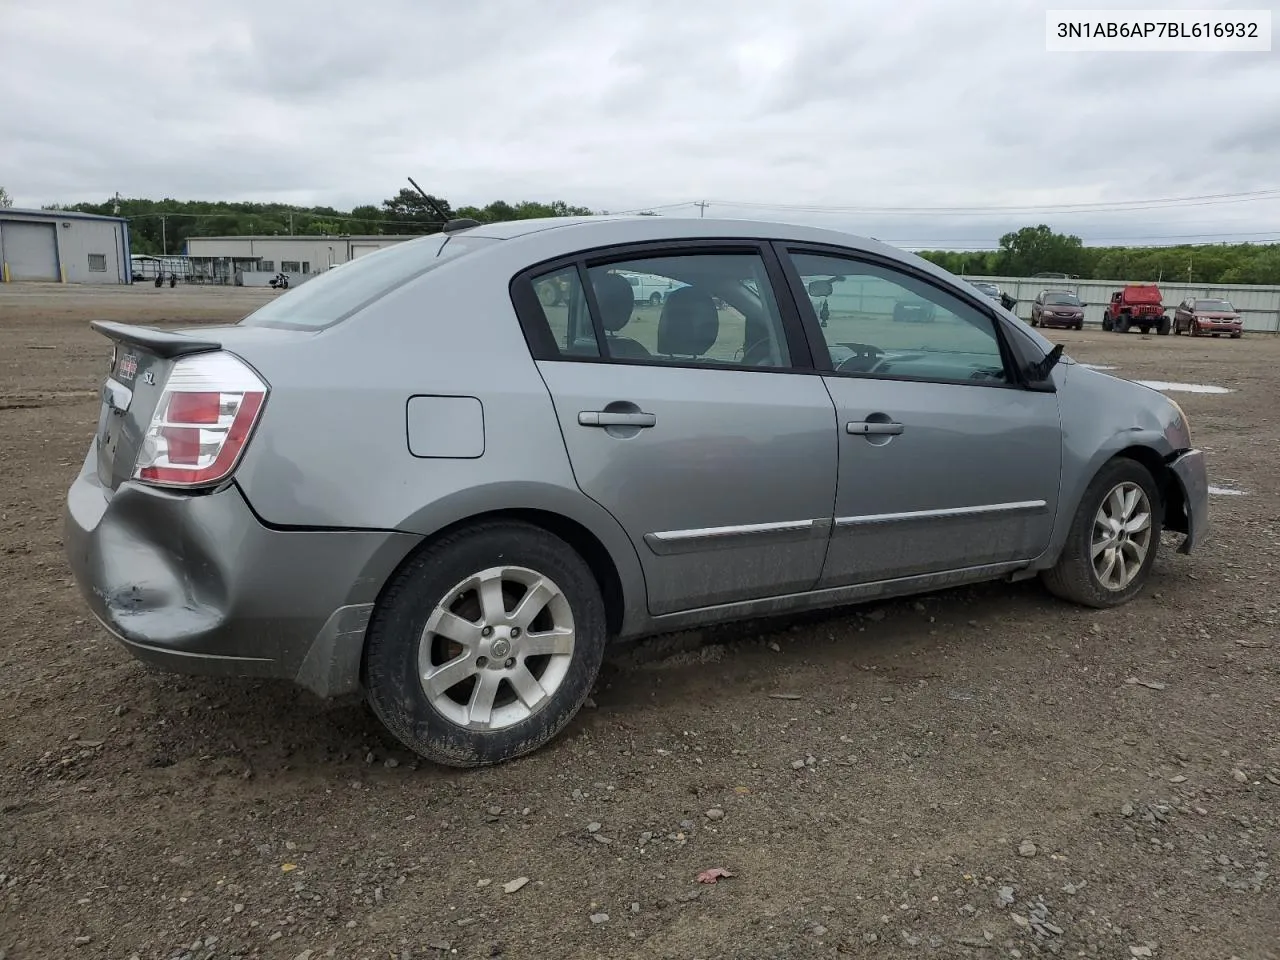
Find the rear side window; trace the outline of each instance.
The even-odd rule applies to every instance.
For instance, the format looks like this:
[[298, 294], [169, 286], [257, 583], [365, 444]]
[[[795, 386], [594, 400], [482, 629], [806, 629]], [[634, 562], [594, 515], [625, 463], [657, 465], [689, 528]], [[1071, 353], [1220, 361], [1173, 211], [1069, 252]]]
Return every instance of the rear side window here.
[[241, 326], [318, 330], [343, 321], [399, 287], [445, 262], [487, 245], [501, 241], [489, 238], [433, 235], [410, 241], [404, 241], [344, 264], [341, 269], [325, 271], [270, 302], [240, 321]]
[[[791, 367], [791, 353], [764, 262], [757, 250], [738, 252], [692, 251], [556, 267], [530, 277], [528, 288], [518, 282], [513, 293], [535, 356], [541, 359], [599, 358], [624, 363], [648, 363], [686, 366]], [[584, 276], [592, 295], [584, 294]]]
[[576, 266], [570, 266], [532, 278], [532, 284], [557, 351], [563, 356], [600, 357], [599, 346], [583, 287]]

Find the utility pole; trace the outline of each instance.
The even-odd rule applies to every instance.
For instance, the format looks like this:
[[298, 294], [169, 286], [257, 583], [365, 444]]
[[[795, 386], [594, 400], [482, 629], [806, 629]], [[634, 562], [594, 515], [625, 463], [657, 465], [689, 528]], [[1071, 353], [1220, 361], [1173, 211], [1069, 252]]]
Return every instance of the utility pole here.
[[1193, 256], [1189, 254], [1188, 265], [1188, 284], [1192, 283], [1192, 270]]
[[166, 222], [166, 217], [161, 214], [162, 230], [162, 255], [167, 255]]
[[700, 211], [700, 218], [703, 218], [705, 213], [705, 209], [709, 204], [705, 201], [698, 201], [693, 204], [698, 207]]
[[294, 236], [294, 216], [292, 212], [289, 212], [289, 234], [291, 237]]

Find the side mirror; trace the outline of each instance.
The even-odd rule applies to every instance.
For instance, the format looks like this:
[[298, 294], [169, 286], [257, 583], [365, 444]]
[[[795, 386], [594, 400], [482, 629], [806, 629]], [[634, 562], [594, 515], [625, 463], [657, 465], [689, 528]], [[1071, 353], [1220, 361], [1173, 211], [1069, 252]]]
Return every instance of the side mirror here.
[[1056, 344], [1051, 351], [1040, 360], [1029, 364], [1026, 373], [1028, 381], [1033, 385], [1042, 385], [1047, 381], [1050, 373], [1060, 360], [1065, 348], [1063, 344]]
[[833, 292], [833, 286], [830, 280], [814, 280], [809, 283], [807, 288], [810, 296], [820, 298], [830, 297]]

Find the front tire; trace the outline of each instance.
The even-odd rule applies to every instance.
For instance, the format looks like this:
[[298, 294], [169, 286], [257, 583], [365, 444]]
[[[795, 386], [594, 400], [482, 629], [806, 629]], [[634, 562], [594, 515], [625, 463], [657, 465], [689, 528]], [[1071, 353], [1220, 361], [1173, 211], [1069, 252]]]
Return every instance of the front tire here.
[[447, 535], [411, 559], [393, 580], [370, 620], [363, 675], [369, 703], [381, 722], [406, 747], [430, 761], [452, 767], [475, 767], [499, 763], [532, 752], [554, 738], [571, 720], [587, 698], [599, 672], [607, 637], [605, 610], [599, 587], [584, 559], [561, 539], [533, 525], [517, 522], [485, 522]]
[[1141, 591], [1148, 580], [1160, 542], [1163, 505], [1156, 482], [1149, 471], [1139, 462], [1121, 456], [1107, 463], [1092, 480], [1082, 498], [1062, 552], [1055, 566], [1040, 575], [1045, 586], [1054, 596], [1088, 607], [1102, 609], [1123, 605]]

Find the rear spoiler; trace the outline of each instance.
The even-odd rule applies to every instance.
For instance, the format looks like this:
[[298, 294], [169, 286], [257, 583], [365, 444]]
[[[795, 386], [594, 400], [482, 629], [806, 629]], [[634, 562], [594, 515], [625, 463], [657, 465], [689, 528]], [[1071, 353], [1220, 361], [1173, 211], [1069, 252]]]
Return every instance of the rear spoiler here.
[[164, 359], [173, 359], [184, 356], [221, 350], [223, 345], [219, 342], [199, 338], [180, 333], [160, 330], [148, 327], [99, 320], [90, 322], [90, 327], [97, 332], [118, 343], [134, 345]]

